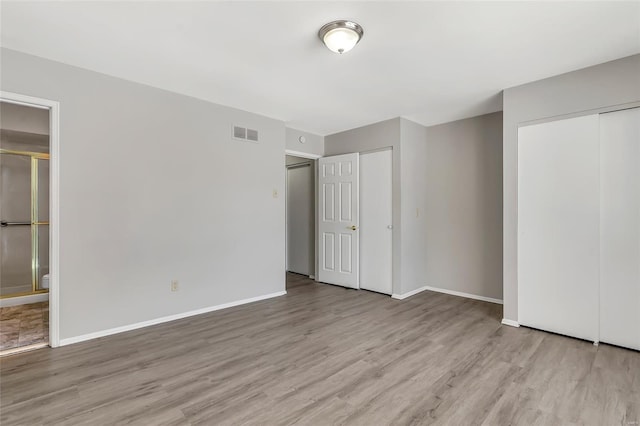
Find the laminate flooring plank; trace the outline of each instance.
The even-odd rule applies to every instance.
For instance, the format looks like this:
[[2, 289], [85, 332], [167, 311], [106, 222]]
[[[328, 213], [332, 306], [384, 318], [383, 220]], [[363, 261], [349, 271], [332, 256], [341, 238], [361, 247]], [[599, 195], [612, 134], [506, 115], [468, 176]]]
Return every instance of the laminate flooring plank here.
[[2, 425], [79, 424], [193, 425], [387, 425], [632, 425], [640, 420], [640, 352], [602, 344], [598, 348], [588, 342], [526, 328], [517, 329], [499, 324], [503, 313], [500, 305], [426, 291], [400, 302], [373, 292], [351, 290], [314, 282], [302, 276], [287, 273], [288, 293], [284, 296], [50, 350], [46, 349], [0, 358], [0, 421]]

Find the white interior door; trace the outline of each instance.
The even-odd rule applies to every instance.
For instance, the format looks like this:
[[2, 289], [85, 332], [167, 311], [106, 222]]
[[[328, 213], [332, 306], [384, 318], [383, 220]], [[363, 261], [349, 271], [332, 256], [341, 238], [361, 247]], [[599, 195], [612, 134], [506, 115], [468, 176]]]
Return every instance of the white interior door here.
[[601, 237], [600, 280], [600, 341], [640, 350], [640, 108], [603, 114], [600, 117], [600, 183], [601, 187], [600, 202], [601, 215], [600, 228]]
[[359, 288], [359, 240], [358, 236], [359, 206], [359, 153], [341, 155], [321, 158], [318, 163], [319, 169], [318, 177], [319, 199], [318, 207], [319, 259], [318, 280], [327, 283], [340, 285], [351, 288]]
[[585, 339], [598, 340], [599, 242], [599, 121], [598, 114], [519, 128], [518, 136], [518, 302], [519, 322], [524, 325]]
[[311, 246], [313, 239], [314, 218], [313, 213], [313, 184], [312, 169], [310, 163], [301, 165], [288, 166], [287, 171], [287, 270], [293, 272], [306, 275], [310, 275], [311, 255]]
[[360, 155], [360, 288], [391, 295], [392, 289], [392, 150], [380, 151]]

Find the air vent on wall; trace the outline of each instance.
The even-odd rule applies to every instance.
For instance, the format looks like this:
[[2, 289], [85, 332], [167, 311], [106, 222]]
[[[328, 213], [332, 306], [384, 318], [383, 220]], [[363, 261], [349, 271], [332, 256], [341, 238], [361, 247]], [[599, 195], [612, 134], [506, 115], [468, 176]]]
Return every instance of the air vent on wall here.
[[258, 142], [258, 133], [256, 130], [248, 129], [247, 130], [247, 140]]
[[239, 139], [246, 139], [246, 128], [241, 127], [237, 126], [234, 126], [233, 129], [233, 137]]
[[235, 139], [244, 140], [252, 142], [259, 142], [259, 135], [257, 130], [250, 129], [233, 125], [233, 138]]

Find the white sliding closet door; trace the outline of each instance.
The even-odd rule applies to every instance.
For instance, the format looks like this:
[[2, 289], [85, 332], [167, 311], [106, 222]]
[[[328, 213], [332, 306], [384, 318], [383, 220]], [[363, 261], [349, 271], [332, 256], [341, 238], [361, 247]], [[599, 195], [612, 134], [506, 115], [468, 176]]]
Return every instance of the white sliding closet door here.
[[524, 325], [585, 339], [597, 341], [598, 321], [599, 239], [599, 115], [593, 115], [523, 127], [519, 129], [518, 140], [518, 300], [519, 322]]
[[633, 348], [640, 349], [640, 108], [604, 114], [600, 116], [601, 193], [600, 197], [601, 215], [600, 229], [601, 235], [600, 302], [600, 341]]

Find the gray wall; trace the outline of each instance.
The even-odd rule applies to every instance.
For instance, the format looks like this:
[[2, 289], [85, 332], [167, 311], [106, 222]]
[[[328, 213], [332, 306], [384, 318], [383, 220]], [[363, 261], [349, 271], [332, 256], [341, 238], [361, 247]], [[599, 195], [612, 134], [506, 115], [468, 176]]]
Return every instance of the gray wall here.
[[364, 152], [392, 146], [392, 164], [393, 170], [392, 174], [393, 202], [392, 212], [393, 220], [393, 294], [402, 294], [401, 277], [401, 188], [400, 183], [401, 179], [400, 166], [401, 159], [400, 144], [400, 118], [393, 119], [331, 135], [325, 137], [325, 156], [356, 152]]
[[[295, 129], [290, 128], [286, 128], [286, 149], [293, 151], [302, 152], [319, 156], [324, 156], [324, 137]], [[305, 140], [306, 139], [304, 144], [299, 141], [300, 136], [304, 136]]]
[[402, 134], [402, 222], [404, 231], [402, 237], [402, 268], [403, 292], [408, 292], [424, 285], [502, 300], [502, 113], [498, 112], [426, 128], [403, 119]]
[[405, 119], [400, 119], [401, 159], [401, 216], [402, 228], [401, 243], [402, 251], [401, 268], [402, 284], [400, 294], [406, 293], [426, 285], [427, 267], [426, 253], [428, 236], [426, 231], [425, 220], [426, 206], [428, 205], [426, 188], [427, 174], [425, 162], [427, 158], [426, 127]]
[[353, 152], [363, 152], [393, 146], [393, 293], [401, 295], [426, 286], [458, 291], [496, 299], [502, 299], [502, 189], [501, 185], [502, 113], [494, 113], [428, 128], [402, 118], [394, 119], [325, 137], [325, 154], [332, 155]]
[[[60, 290], [61, 312], [60, 334], [62, 339], [285, 290], [284, 239], [285, 126], [282, 122], [9, 50], [2, 49], [1, 80], [2, 90], [60, 101]], [[261, 131], [261, 143], [255, 144], [231, 139], [231, 129], [236, 122]], [[180, 280], [180, 291], [170, 292], [171, 279]], [[281, 195], [275, 199], [271, 194], [275, 188]]]
[[588, 114], [617, 109], [640, 102], [640, 54], [504, 90], [503, 98], [504, 112], [503, 135], [503, 232], [504, 318], [517, 321], [518, 317], [517, 306], [517, 134], [518, 126], [542, 120]]
[[0, 127], [4, 130], [16, 131], [42, 135], [49, 135], [49, 110], [4, 102], [0, 102]]
[[19, 131], [0, 129], [0, 148], [11, 150], [17, 150], [34, 152], [49, 153], [49, 135], [45, 134], [27, 133]]

